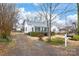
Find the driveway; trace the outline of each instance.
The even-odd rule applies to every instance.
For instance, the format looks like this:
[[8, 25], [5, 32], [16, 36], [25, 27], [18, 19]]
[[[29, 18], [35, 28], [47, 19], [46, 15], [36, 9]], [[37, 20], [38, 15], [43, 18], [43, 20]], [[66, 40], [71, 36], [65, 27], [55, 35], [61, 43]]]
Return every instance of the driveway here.
[[66, 50], [65, 48], [58, 46], [60, 47], [53, 46], [44, 42], [40, 41], [32, 40], [26, 35], [24, 34], [15, 34], [17, 35], [13, 35], [13, 39], [15, 40], [15, 47], [14, 48], [10, 48], [9, 46], [8, 50], [9, 50], [7, 54], [4, 55], [11, 56], [64, 56], [67, 55], [65, 56], [70, 55], [76, 55], [76, 49], [70, 49]]

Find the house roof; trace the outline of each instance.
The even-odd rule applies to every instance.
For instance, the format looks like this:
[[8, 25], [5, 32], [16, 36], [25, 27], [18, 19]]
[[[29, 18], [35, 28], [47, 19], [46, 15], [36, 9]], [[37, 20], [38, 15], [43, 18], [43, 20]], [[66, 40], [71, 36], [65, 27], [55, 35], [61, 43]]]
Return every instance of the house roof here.
[[39, 22], [29, 21], [27, 22], [26, 20], [26, 24], [33, 26], [40, 27], [47, 27], [47, 26], [46, 22]]

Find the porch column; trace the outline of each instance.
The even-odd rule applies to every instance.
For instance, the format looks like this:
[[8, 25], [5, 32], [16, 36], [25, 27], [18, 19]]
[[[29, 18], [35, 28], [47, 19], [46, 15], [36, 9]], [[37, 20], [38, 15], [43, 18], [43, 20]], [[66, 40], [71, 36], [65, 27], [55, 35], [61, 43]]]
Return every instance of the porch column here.
[[42, 32], [42, 27], [40, 27], [40, 32]]
[[33, 27], [33, 31], [35, 32], [35, 27]]

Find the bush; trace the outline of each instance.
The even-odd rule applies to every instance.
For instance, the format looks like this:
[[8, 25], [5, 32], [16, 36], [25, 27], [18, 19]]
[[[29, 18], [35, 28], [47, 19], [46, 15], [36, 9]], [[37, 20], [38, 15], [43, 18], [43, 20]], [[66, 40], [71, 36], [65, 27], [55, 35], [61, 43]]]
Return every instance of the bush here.
[[52, 32], [51, 35], [55, 35], [55, 32]]
[[72, 40], [79, 41], [79, 35], [73, 35], [73, 38], [69, 39]]
[[53, 45], [59, 45], [64, 44], [64, 38], [53, 38], [49, 41], [46, 41], [49, 43]]
[[11, 37], [7, 37], [9, 36], [5, 37], [0, 37], [0, 42], [10, 42], [11, 41]]
[[39, 36], [38, 34], [39, 40], [43, 41], [42, 37], [45, 36], [43, 34], [39, 34]]
[[46, 32], [42, 34], [44, 34], [44, 36], [48, 36], [48, 33]]
[[29, 32], [28, 35], [30, 35], [34, 37], [38, 37], [41, 33], [44, 37], [44, 34], [40, 32]]

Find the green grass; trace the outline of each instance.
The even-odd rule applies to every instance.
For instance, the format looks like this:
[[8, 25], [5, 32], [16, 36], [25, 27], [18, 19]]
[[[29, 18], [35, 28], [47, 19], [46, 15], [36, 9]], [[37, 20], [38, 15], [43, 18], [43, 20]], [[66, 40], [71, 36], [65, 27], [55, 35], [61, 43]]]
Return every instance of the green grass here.
[[0, 36], [0, 44], [7, 44], [12, 41], [10, 37], [6, 38], [1, 38]]
[[79, 35], [74, 35], [73, 38], [69, 39], [72, 40], [79, 41]]
[[53, 38], [49, 41], [46, 41], [49, 43], [53, 45], [63, 45], [64, 43], [64, 38]]

